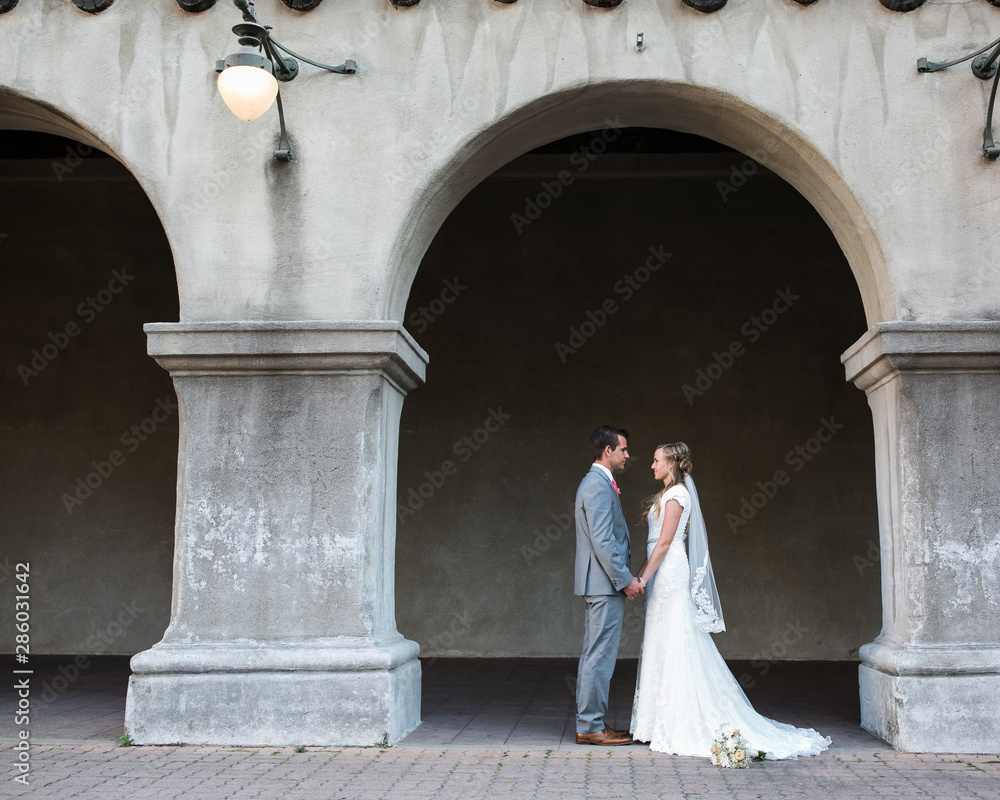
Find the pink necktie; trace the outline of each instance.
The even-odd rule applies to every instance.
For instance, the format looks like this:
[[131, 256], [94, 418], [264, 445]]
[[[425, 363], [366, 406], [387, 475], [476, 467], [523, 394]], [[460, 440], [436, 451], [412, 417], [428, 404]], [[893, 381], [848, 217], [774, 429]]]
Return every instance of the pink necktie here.
[[612, 477], [612, 484], [616, 492], [616, 494], [620, 495], [620, 491], [614, 479]]

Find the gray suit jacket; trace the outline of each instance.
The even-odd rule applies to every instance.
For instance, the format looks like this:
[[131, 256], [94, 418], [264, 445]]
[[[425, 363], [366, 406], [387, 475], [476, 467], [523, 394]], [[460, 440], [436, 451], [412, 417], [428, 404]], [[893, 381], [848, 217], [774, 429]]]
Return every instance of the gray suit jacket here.
[[575, 576], [574, 594], [579, 595], [616, 595], [632, 581], [629, 534], [619, 499], [606, 473], [595, 464], [582, 480], [577, 492], [575, 506], [576, 541]]

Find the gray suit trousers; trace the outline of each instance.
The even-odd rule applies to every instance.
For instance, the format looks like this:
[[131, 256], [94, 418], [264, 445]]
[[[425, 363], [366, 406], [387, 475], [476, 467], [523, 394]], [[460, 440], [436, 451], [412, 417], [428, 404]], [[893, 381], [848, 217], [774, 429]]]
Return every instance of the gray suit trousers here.
[[608, 704], [610, 682], [617, 659], [622, 629], [626, 600], [623, 594], [611, 595], [591, 595], [584, 598], [586, 602], [584, 640], [578, 670], [576, 689], [577, 709], [577, 733], [591, 733], [601, 731], [605, 728], [605, 720]]

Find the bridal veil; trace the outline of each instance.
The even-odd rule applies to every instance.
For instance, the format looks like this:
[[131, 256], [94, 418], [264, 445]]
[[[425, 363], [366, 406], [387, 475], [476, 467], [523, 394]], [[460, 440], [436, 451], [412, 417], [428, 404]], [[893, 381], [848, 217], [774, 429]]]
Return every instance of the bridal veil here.
[[695, 621], [698, 628], [709, 633], [717, 633], [725, 630], [720, 598], [717, 589], [708, 549], [707, 530], [702, 512], [698, 495], [693, 479], [689, 475], [684, 478], [684, 483], [692, 499], [692, 507], [689, 520], [688, 553], [691, 581], [691, 593], [696, 609]]

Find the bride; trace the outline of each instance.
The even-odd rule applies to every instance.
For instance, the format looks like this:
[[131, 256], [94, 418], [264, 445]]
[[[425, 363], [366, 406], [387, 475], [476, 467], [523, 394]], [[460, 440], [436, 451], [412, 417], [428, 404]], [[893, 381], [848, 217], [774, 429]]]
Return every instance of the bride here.
[[650, 750], [673, 754], [710, 757], [713, 739], [720, 725], [740, 730], [751, 752], [759, 750], [776, 759], [819, 754], [832, 742], [812, 729], [801, 729], [758, 715], [726, 665], [709, 634], [726, 630], [707, 548], [707, 536], [695, 486], [689, 474], [692, 469], [689, 448], [683, 442], [657, 447], [652, 465], [654, 478], [663, 482], [665, 488], [647, 500], [642, 512], [649, 529], [647, 556], [637, 575], [646, 592], [646, 619], [630, 731], [635, 740], [650, 743]]

